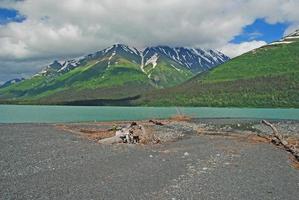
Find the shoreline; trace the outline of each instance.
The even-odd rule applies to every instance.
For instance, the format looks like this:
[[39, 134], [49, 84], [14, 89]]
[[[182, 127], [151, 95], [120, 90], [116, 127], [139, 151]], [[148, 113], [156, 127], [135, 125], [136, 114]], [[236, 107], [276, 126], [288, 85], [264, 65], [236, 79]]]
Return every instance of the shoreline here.
[[[162, 142], [158, 144], [141, 145], [125, 144], [107, 145], [97, 144], [97, 138], [87, 138], [86, 133], [90, 134], [109, 129], [114, 125], [126, 124], [129, 122], [103, 122], [44, 124], [40, 123], [10, 124], [0, 124], [0, 145], [2, 149], [0, 153], [0, 190], [4, 199], [127, 199], [133, 198], [138, 199], [233, 199], [285, 199], [296, 200], [299, 195], [298, 185], [299, 181], [299, 170], [294, 166], [289, 154], [284, 150], [266, 142], [247, 137], [254, 129], [266, 134], [271, 133], [271, 129], [262, 125], [257, 121], [243, 121], [238, 127], [238, 121], [223, 119], [210, 119], [203, 121], [162, 121], [164, 126], [158, 126], [151, 124], [147, 121], [137, 122], [149, 127], [161, 138]], [[277, 121], [272, 123], [286, 135], [299, 137], [299, 121]], [[200, 134], [195, 131], [218, 131], [217, 135]], [[56, 127], [60, 125], [66, 126], [76, 132]], [[227, 131], [238, 135], [226, 135]], [[95, 132], [87, 132], [91, 129]], [[81, 134], [76, 133], [83, 130]]]
[[[218, 123], [216, 122], [223, 123], [227, 122], [233, 123], [238, 122], [242, 123], [255, 122], [259, 122], [263, 120], [266, 120], [276, 122], [299, 122], [299, 119], [282, 119], [262, 118], [251, 118], [243, 117], [245, 118], [237, 117], [239, 118], [231, 117], [222, 117], [216, 118], [218, 117], [214, 117], [208, 118], [210, 117], [203, 118], [199, 117], [193, 118], [195, 117], [191, 117], [191, 120], [194, 121], [201, 122], [199, 121], [206, 122], [213, 122]], [[77, 123], [78, 124], [83, 123], [81, 124], [88, 123], [115, 123], [130, 122], [134, 121], [138, 122], [142, 122], [147, 121], [152, 119], [162, 121], [168, 120], [171, 118], [147, 118], [149, 119], [129, 120], [96, 120], [78, 121], [62, 122], [64, 121], [58, 122], [1, 122], [0, 120], [0, 125], [3, 124], [54, 124], [73, 124]]]

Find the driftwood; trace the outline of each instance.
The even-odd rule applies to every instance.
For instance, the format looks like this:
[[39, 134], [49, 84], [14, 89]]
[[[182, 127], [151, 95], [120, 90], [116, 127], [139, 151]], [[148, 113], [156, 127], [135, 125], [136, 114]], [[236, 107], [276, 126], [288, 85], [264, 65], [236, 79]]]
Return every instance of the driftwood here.
[[97, 142], [100, 144], [113, 144], [122, 143], [122, 139], [121, 138], [117, 136], [113, 136], [113, 137], [102, 139]]
[[136, 122], [132, 122], [132, 123], [128, 125], [121, 128], [118, 128], [116, 132], [115, 131], [115, 136], [109, 138], [103, 139], [98, 141], [98, 143], [105, 144], [125, 143], [135, 144], [140, 142], [140, 136], [142, 135], [146, 135], [146, 131], [144, 127], [142, 125], [138, 125]]
[[163, 126], [164, 124], [158, 121], [153, 120], [149, 120], [149, 122], [155, 124], [156, 125]]
[[145, 126], [140, 125], [139, 126], [141, 130], [143, 135], [146, 135], [146, 131], [144, 127]]
[[279, 134], [275, 126], [269, 122], [265, 120], [262, 120], [262, 124], [264, 124], [272, 129], [272, 133], [273, 137], [271, 142], [277, 145], [282, 146], [285, 150], [289, 152], [294, 156], [297, 161], [299, 161], [299, 149], [298, 149], [294, 146], [290, 144], [284, 139], [282, 135]]

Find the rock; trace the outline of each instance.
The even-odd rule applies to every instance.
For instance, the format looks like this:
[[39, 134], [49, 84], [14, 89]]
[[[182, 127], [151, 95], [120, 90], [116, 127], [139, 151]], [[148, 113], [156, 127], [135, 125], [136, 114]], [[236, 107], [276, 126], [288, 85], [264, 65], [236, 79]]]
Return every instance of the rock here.
[[189, 156], [189, 154], [190, 153], [186, 152], [185, 151], [184, 156]]
[[136, 122], [132, 122], [130, 126], [130, 127], [137, 126], [137, 123]]

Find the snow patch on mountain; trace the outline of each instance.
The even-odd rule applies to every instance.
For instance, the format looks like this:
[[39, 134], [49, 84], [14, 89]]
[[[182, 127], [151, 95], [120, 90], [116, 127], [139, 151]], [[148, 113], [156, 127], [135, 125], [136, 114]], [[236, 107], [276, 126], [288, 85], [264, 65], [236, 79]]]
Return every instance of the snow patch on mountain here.
[[297, 30], [296, 30], [292, 33], [286, 36], [286, 37], [299, 36], [299, 29]]
[[276, 41], [278, 42], [273, 42], [267, 45], [274, 45], [285, 44], [289, 44], [295, 42], [293, 41]]
[[110, 46], [112, 47], [109, 47], [105, 49], [104, 48], [104, 53], [106, 53], [110, 51], [110, 50], [114, 48], [114, 46]]
[[298, 41], [299, 37], [299, 29], [294, 32], [282, 38], [281, 40], [275, 41], [267, 45], [275, 45], [286, 44], [290, 44], [296, 41]]
[[180, 72], [182, 70], [176, 67], [172, 64], [170, 65], [176, 70]]
[[145, 66], [150, 65], [148, 64], [152, 64], [153, 68], [153, 69], [157, 66], [157, 62], [159, 58], [158, 54], [156, 52], [151, 58], [146, 61]]
[[144, 56], [142, 51], [140, 55], [141, 57], [141, 66], [140, 67], [143, 73], [146, 73], [144, 69]]
[[60, 72], [66, 72], [71, 70], [75, 68], [80, 65], [80, 61], [76, 59], [72, 59], [74, 60], [63, 61], [65, 62], [61, 65], [63, 66], [57, 71]]
[[111, 62], [111, 61], [114, 55], [115, 56], [116, 55], [116, 51], [114, 51], [108, 59], [108, 68], [110, 68]]

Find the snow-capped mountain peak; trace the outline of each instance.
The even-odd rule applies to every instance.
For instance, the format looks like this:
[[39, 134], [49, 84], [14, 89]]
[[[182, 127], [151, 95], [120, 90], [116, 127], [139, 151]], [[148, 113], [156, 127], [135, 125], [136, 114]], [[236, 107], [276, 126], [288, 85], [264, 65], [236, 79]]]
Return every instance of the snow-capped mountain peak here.
[[299, 29], [286, 36], [281, 39], [281, 40], [270, 43], [269, 45], [275, 45], [286, 44], [290, 44], [294, 42], [299, 40]]
[[71, 59], [73, 60], [64, 61], [61, 68], [57, 71], [60, 72], [66, 72], [71, 70], [75, 68], [80, 65], [80, 60], [75, 59]]
[[79, 57], [81, 58], [72, 59], [63, 61], [59, 61], [55, 60], [51, 63], [45, 67], [38, 73], [33, 76], [47, 76], [52, 75], [58, 73], [64, 73], [69, 71], [75, 68], [81, 64], [81, 60], [85, 58]]
[[117, 44], [114, 46], [116, 46], [115, 48], [119, 50], [123, 50], [131, 54], [137, 55], [141, 55], [140, 54], [139, 50], [134, 47], [132, 47], [122, 44]]
[[137, 48], [122, 44], [115, 44], [111, 46], [100, 51], [77, 58], [67, 60], [63, 61], [55, 61], [47, 66], [35, 76], [46, 76], [58, 74], [65, 73], [79, 66], [92, 60], [97, 60], [99, 61], [106, 57], [108, 61], [107, 67], [109, 68], [113, 63], [112, 59], [116, 56], [125, 58], [131, 61], [136, 64], [140, 64], [140, 70], [144, 73], [146, 73], [144, 68], [150, 64], [152, 64], [153, 69], [157, 66], [160, 59], [164, 59], [169, 60], [166, 62], [176, 63], [176, 66], [180, 66], [184, 67], [189, 70], [193, 73], [199, 73], [210, 69], [229, 60], [229, 58], [220, 52], [215, 50], [195, 48], [162, 46], [148, 47], [142, 50], [138, 50]]
[[224, 63], [230, 58], [217, 51], [191, 48], [181, 47], [176, 47], [172, 48], [167, 46], [158, 46], [156, 47], [152, 47], [148, 48], [143, 52], [145, 60], [145, 62], [149, 59], [151, 59], [154, 54], [159, 54], [157, 55], [163, 56], [174, 61], [196, 73], [196, 72], [200, 72], [205, 71], [215, 66]]
[[292, 33], [285, 37], [299, 36], [299, 29], [296, 30]]
[[283, 38], [284, 41], [288, 41], [286, 40], [290, 41], [294, 40], [299, 39], [299, 29], [294, 32], [290, 34]]

